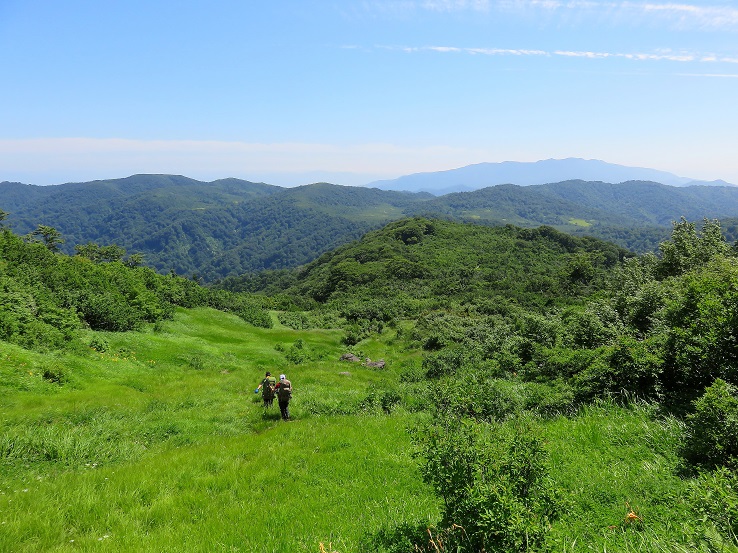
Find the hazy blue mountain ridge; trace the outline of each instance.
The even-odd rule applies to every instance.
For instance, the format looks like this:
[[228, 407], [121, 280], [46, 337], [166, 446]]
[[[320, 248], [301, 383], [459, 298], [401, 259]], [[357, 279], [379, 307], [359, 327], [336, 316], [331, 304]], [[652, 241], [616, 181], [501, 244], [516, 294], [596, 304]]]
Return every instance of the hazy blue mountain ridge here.
[[616, 183], [631, 181], [651, 181], [673, 186], [689, 186], [695, 184], [723, 186], [732, 186], [722, 181], [709, 182], [678, 176], [668, 172], [647, 168], [629, 167], [596, 160], [588, 160], [576, 158], [542, 160], [535, 162], [521, 162], [481, 163], [445, 171], [412, 174], [389, 180], [374, 181], [366, 186], [389, 190], [424, 191], [436, 194], [473, 190], [503, 184], [514, 184], [522, 186], [537, 185], [572, 180], [597, 181]]

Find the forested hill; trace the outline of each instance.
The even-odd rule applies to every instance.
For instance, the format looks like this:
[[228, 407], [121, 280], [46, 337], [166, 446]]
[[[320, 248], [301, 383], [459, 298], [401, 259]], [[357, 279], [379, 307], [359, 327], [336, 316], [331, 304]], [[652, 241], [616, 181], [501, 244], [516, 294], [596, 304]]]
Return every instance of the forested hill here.
[[738, 189], [734, 187], [697, 186], [673, 187], [652, 182], [636, 181], [614, 184], [599, 182], [567, 181], [554, 184], [546, 184], [538, 187], [541, 193], [550, 197], [575, 203], [580, 206], [603, 210], [629, 224], [636, 225], [650, 224], [656, 226], [668, 226], [675, 218], [674, 214], [678, 213], [689, 220], [699, 220], [705, 217], [722, 219], [738, 216]]
[[280, 190], [280, 187], [234, 179], [224, 179], [206, 183], [178, 175], [134, 175], [126, 178], [78, 183], [70, 183], [54, 186], [38, 186], [6, 182], [0, 183], [3, 207], [6, 211], [17, 212], [25, 218], [37, 216], [58, 216], [66, 214], [74, 215], [74, 208], [93, 207], [104, 207], [106, 203], [115, 204], [133, 197], [144, 196], [153, 200], [175, 200], [178, 205], [195, 207], [199, 201], [205, 204], [221, 204], [229, 201], [238, 202], [245, 198], [272, 194]]
[[162, 272], [172, 269], [179, 274], [195, 274], [209, 280], [226, 275], [277, 267], [291, 267], [309, 262], [321, 253], [355, 238], [375, 226], [401, 217], [411, 198], [408, 194], [321, 184], [289, 189], [232, 179], [204, 183], [183, 177], [160, 175], [141, 175], [118, 180], [41, 187], [11, 183], [0, 183], [0, 208], [9, 213], [6, 223], [18, 234], [29, 233], [42, 223], [58, 230], [65, 241], [60, 248], [67, 253], [74, 253], [74, 246], [93, 242], [101, 245], [118, 244], [130, 252], [144, 253], [144, 262]]
[[671, 222], [682, 217], [692, 220], [733, 217], [738, 216], [738, 188], [697, 186], [677, 188], [652, 182], [632, 181], [618, 184], [573, 180], [556, 183], [523, 187], [514, 185], [501, 185], [470, 192], [452, 193], [434, 199], [417, 206], [416, 210], [474, 219], [493, 221], [506, 221], [512, 224], [527, 226], [545, 224], [577, 227], [574, 218], [593, 226], [643, 227], [647, 225], [657, 227], [671, 227]]
[[[379, 230], [368, 233], [359, 240], [327, 253], [301, 269], [267, 278], [263, 274], [227, 278], [216, 286], [235, 291], [264, 291], [271, 293], [285, 292], [292, 296], [337, 305], [344, 311], [355, 311], [362, 317], [386, 319], [399, 315], [416, 316], [423, 305], [442, 302], [503, 298], [519, 305], [549, 306], [569, 302], [600, 282], [601, 277], [630, 254], [616, 245], [593, 238], [577, 238], [548, 227], [526, 229], [512, 226], [490, 227], [427, 219], [419, 217], [391, 223]], [[381, 313], [371, 313], [379, 303]]]
[[615, 184], [575, 181], [533, 186], [501, 185], [480, 190], [435, 197], [426, 193], [415, 194], [319, 183], [290, 189], [235, 179], [225, 179], [207, 183], [181, 176], [163, 175], [136, 175], [128, 178], [42, 187], [8, 182], [0, 183], [0, 210], [8, 214], [4, 223], [18, 234], [28, 234], [41, 225], [56, 228], [65, 242], [59, 245], [64, 253], [73, 254], [76, 246], [91, 243], [102, 245], [116, 244], [131, 253], [143, 253], [144, 263], [163, 273], [174, 269], [177, 274], [202, 277], [205, 281], [266, 269], [279, 269], [305, 265], [321, 254], [394, 220], [421, 215], [491, 225], [513, 224], [524, 227], [550, 226], [567, 233], [600, 237], [637, 252], [651, 251], [670, 234], [671, 222], [684, 217], [692, 221], [720, 218], [728, 241], [735, 240], [738, 227], [730, 218], [738, 216], [738, 188], [729, 187], [674, 187], [638, 181]]

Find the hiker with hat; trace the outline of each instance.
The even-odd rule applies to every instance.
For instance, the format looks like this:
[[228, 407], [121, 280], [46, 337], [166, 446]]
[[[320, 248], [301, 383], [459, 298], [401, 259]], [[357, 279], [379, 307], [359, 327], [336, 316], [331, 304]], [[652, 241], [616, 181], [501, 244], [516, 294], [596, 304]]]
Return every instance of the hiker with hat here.
[[265, 408], [272, 406], [275, 394], [276, 384], [276, 380], [269, 371], [267, 371], [263, 380], [255, 390], [255, 393], [258, 393], [260, 389], [262, 392], [263, 404]]
[[276, 392], [281, 413], [282, 419], [285, 420], [289, 420], [289, 411], [288, 409], [290, 400], [292, 396], [292, 385], [290, 381], [286, 379], [286, 375], [281, 373], [279, 383], [276, 384]]

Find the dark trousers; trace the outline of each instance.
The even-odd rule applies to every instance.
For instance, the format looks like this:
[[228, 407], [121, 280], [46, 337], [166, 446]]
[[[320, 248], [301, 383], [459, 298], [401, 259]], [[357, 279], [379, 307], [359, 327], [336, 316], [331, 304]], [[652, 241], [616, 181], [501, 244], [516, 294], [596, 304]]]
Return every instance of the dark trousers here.
[[288, 411], [289, 404], [289, 400], [284, 401], [280, 400], [278, 401], [281, 413], [282, 419], [287, 420], [289, 419], [289, 409]]
[[263, 400], [265, 409], [267, 407], [271, 407], [273, 404], [273, 399], [275, 398], [271, 397], [273, 398], [264, 398]]

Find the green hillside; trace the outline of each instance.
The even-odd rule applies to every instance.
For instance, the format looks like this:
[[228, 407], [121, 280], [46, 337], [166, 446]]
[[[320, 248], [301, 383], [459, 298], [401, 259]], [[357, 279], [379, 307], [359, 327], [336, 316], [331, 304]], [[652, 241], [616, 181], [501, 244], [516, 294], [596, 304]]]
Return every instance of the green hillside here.
[[567, 225], [569, 220], [574, 218], [606, 224], [635, 225], [642, 222], [638, 219], [611, 213], [607, 204], [597, 208], [582, 204], [573, 199], [553, 197], [549, 194], [543, 194], [544, 188], [536, 186], [499, 185], [471, 192], [453, 193], [431, 200], [416, 208], [420, 212], [426, 214], [436, 214], [498, 224], [512, 224], [522, 226], [534, 226], [543, 224], [555, 226]]
[[369, 233], [359, 241], [325, 254], [296, 273], [297, 282], [287, 291], [301, 297], [307, 296], [321, 302], [363, 302], [379, 300], [395, 302], [398, 313], [412, 313], [414, 308], [402, 305], [403, 298], [412, 298], [413, 302], [463, 301], [502, 297], [524, 304], [551, 304], [577, 295], [607, 269], [613, 267], [629, 253], [612, 244], [586, 238], [574, 238], [549, 227], [526, 229], [511, 226], [488, 227], [419, 218], [392, 223], [380, 230]]
[[125, 179], [42, 187], [22, 185], [15, 183], [0, 183], [2, 209], [9, 214], [6, 222], [19, 234], [30, 233], [40, 225], [52, 226], [65, 238], [61, 250], [72, 255], [75, 246], [89, 243], [118, 245], [129, 251], [143, 254], [146, 264], [163, 273], [172, 270], [181, 275], [196, 275], [209, 281], [228, 275], [271, 268], [292, 267], [309, 262], [321, 253], [360, 236], [369, 229], [402, 216], [402, 208], [412, 202], [408, 194], [322, 184], [290, 189], [232, 179], [204, 183], [183, 177], [162, 175], [138, 175]]
[[[339, 331], [297, 332], [283, 327], [270, 330], [256, 329], [234, 316], [206, 309], [178, 311], [173, 320], [154, 330], [132, 333], [83, 334], [79, 344], [105, 340], [105, 349], [77, 348], [79, 352], [45, 356], [1, 342], [2, 375], [0, 453], [0, 551], [85, 551], [101, 547], [113, 551], [319, 551], [320, 541], [342, 551], [354, 550], [363, 531], [400, 519], [433, 518], [437, 512], [436, 501], [423, 484], [411, 459], [406, 425], [418, 417], [406, 413], [384, 417], [374, 390], [389, 386], [393, 375], [356, 366], [345, 376], [337, 360], [342, 352]], [[293, 424], [279, 423], [279, 410], [263, 412], [260, 397], [252, 393], [266, 369], [286, 372], [294, 383]], [[314, 358], [305, 366], [294, 366], [275, 348], [301, 340]], [[54, 372], [65, 376], [55, 380], [48, 375]]]
[[76, 246], [116, 244], [130, 253], [142, 254], [144, 263], [161, 273], [174, 272], [210, 281], [250, 272], [298, 267], [389, 222], [412, 216], [425, 216], [493, 226], [513, 225], [531, 228], [546, 225], [568, 233], [605, 239], [636, 252], [654, 251], [669, 235], [671, 222], [683, 216], [692, 221], [715, 218], [726, 219], [738, 216], [738, 189], [730, 187], [671, 187], [649, 182], [606, 183], [574, 181], [534, 186], [501, 185], [471, 192], [434, 197], [426, 193], [414, 194], [318, 183], [294, 188], [284, 188], [229, 178], [207, 183], [180, 176], [162, 175], [137, 175], [123, 179], [40, 187], [6, 182], [0, 184], [0, 210], [8, 214], [6, 224], [19, 234], [32, 233], [40, 224], [56, 229], [63, 238], [60, 251], [73, 255]]
[[605, 211], [611, 216], [621, 217], [623, 221], [639, 225], [652, 225], [669, 226], [673, 220], [679, 220], [675, 213], [690, 220], [700, 220], [704, 218], [718, 218], [735, 217], [736, 201], [738, 190], [734, 187], [691, 186], [685, 187], [672, 187], [653, 182], [633, 181], [616, 184], [597, 182], [567, 181], [554, 184], [540, 185], [540, 192], [546, 196], [575, 203], [580, 206]]
[[[551, 228], [486, 227], [419, 218], [394, 222], [291, 273], [267, 273], [236, 284], [270, 292], [258, 295], [201, 287], [192, 281], [127, 263], [54, 253], [55, 243], [29, 242], [5, 229], [0, 236], [0, 551], [204, 551], [345, 552], [676, 551], [733, 551], [737, 546], [738, 374], [738, 261], [716, 222], [675, 224], [659, 255], [629, 256], [612, 244], [569, 236]], [[290, 421], [281, 421], [276, 406], [265, 409], [254, 390], [266, 371], [286, 374], [294, 384]], [[364, 363], [339, 359], [349, 352]]]

